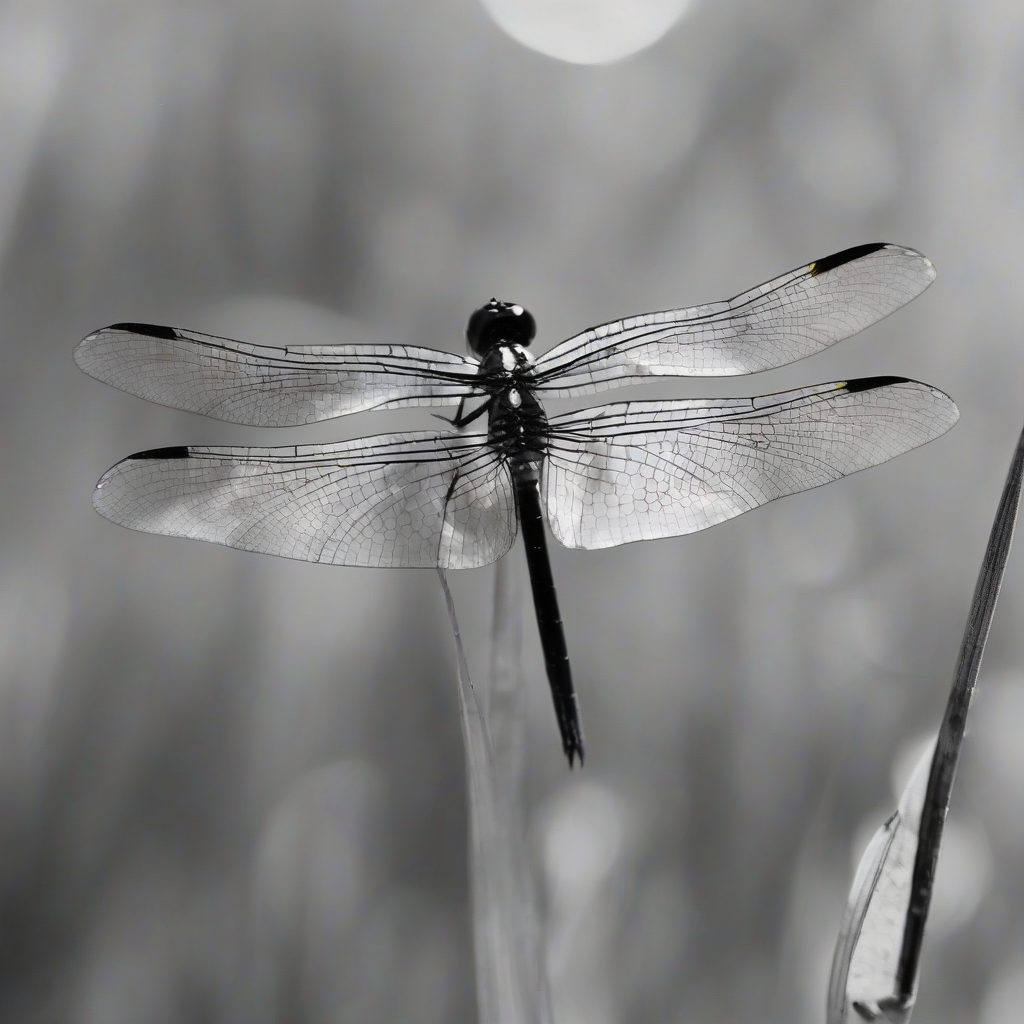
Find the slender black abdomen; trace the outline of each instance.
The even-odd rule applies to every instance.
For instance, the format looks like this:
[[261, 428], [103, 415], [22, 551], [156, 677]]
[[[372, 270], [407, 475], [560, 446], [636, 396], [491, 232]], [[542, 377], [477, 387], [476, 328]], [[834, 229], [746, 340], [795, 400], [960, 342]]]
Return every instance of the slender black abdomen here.
[[[482, 356], [480, 366], [481, 390], [490, 390], [488, 443], [509, 467], [514, 481], [519, 522], [523, 534], [541, 644], [564, 752], [572, 766], [577, 758], [583, 764], [584, 746], [563, 628], [548, 555], [539, 484], [549, 431], [545, 412], [534, 394], [531, 365], [522, 346], [532, 338], [532, 317], [526, 323], [525, 333], [503, 344], [487, 344], [485, 328], [525, 314], [521, 307], [492, 301], [471, 319], [471, 348]], [[512, 326], [523, 327], [517, 318]]]
[[517, 500], [542, 648], [564, 751], [571, 767], [578, 756], [581, 766], [584, 759], [584, 747], [576, 697], [573, 685], [563, 625], [560, 613], [547, 549], [538, 483], [535, 473], [515, 473]]

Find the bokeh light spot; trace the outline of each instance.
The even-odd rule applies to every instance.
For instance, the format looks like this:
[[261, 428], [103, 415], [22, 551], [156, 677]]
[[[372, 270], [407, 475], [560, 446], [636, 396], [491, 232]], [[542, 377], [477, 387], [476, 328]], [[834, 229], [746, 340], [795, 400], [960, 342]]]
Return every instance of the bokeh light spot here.
[[577, 64], [598, 64], [616, 61], [647, 48], [662, 38], [690, 6], [690, 0], [481, 0], [484, 7], [499, 26], [511, 37], [529, 48], [558, 59]]
[[570, 894], [578, 898], [591, 893], [607, 876], [620, 856], [624, 840], [625, 824], [621, 804], [614, 792], [594, 783], [577, 783], [566, 788], [556, 800], [544, 834], [544, 852], [548, 875], [556, 892], [563, 897]]

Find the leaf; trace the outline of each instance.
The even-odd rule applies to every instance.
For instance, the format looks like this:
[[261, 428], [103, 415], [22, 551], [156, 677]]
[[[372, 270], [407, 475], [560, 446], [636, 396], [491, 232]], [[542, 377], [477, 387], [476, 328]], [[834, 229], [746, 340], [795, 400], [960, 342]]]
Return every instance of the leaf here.
[[875, 1020], [883, 1016], [892, 1021], [905, 1021], [910, 1012], [902, 1016], [893, 1002], [896, 995], [899, 960], [910, 896], [921, 816], [935, 743], [931, 741], [920, 759], [894, 813], [875, 833], [861, 858], [842, 919], [830, 977], [827, 1024], [844, 1024], [851, 1008], [864, 1020]]
[[916, 998], [923, 941], [943, 830], [973, 694], [1014, 533], [1024, 473], [1024, 431], [1013, 456], [981, 566], [946, 708], [935, 744], [920, 761], [894, 815], [877, 831], [860, 862], [843, 917], [832, 964], [827, 1009], [827, 1024], [845, 1024], [851, 1011], [864, 1020], [884, 1019], [902, 1024], [910, 1018]]

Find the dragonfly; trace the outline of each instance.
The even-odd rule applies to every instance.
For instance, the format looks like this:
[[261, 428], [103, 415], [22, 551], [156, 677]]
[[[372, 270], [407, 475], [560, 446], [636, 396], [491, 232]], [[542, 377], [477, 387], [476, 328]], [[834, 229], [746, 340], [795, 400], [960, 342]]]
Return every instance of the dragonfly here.
[[950, 397], [925, 384], [893, 375], [839, 381], [750, 398], [625, 401], [547, 416], [542, 401], [582, 396], [666, 377], [738, 375], [768, 370], [816, 353], [884, 318], [922, 292], [936, 276], [930, 260], [911, 248], [873, 242], [811, 262], [725, 301], [626, 317], [579, 332], [534, 359], [535, 318], [520, 304], [493, 299], [471, 314], [466, 331], [468, 355], [399, 344], [257, 345], [166, 326], [122, 322], [89, 334], [74, 350], [78, 366], [95, 378], [149, 401], [226, 421], [262, 427], [309, 424], [363, 411], [415, 407], [455, 408], [444, 429], [383, 434], [335, 443], [261, 447], [176, 446], [138, 452], [118, 463], [99, 479], [92, 503], [103, 516], [125, 527], [307, 561], [347, 566], [469, 568], [496, 562], [523, 535], [541, 645], [563, 749], [570, 765], [584, 759], [584, 739], [544, 529], [570, 549], [596, 549], [701, 531], [770, 501], [881, 463], [942, 435], [960, 415]]

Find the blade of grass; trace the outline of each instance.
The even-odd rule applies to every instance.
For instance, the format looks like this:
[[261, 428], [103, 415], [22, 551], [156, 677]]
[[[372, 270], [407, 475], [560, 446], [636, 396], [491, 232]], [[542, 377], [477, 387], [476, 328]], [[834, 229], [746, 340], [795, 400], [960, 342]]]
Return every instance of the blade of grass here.
[[[848, 1001], [862, 1018], [869, 1020], [882, 1016], [894, 1022], [908, 1021], [916, 999], [923, 941], [947, 810], [966, 729], [967, 718], [1012, 541], [1019, 508], [1024, 467], [1024, 431], [1015, 450], [984, 555], [954, 673], [952, 685], [930, 763], [926, 786], [922, 789], [926, 754], [901, 799], [899, 809], [873, 838], [856, 874], [837, 943], [829, 989], [828, 1024], [842, 1024]], [[850, 991], [850, 983], [858, 958], [875, 981], [871, 999]], [[867, 926], [875, 907], [889, 915], [887, 930]], [[908, 871], [910, 851], [914, 850], [912, 871]]]
[[541, 964], [540, 939], [522, 827], [521, 796], [525, 722], [519, 649], [521, 637], [518, 577], [506, 558], [497, 565], [495, 581], [495, 614], [492, 635], [490, 685], [479, 700], [472, 684], [451, 594], [444, 572], [439, 570], [456, 646], [459, 690], [467, 768], [470, 821], [470, 863], [479, 1019], [482, 1024], [550, 1024], [549, 1001]]
[[953, 683], [938, 736], [922, 813], [921, 831], [914, 868], [911, 896], [898, 973], [898, 999], [912, 1003], [916, 989], [923, 935], [930, 903], [942, 832], [965, 732], [968, 714], [1015, 530], [1024, 474], [1024, 434], [1023, 430], [1015, 450], [993, 524], [977, 582], [968, 619], [955, 670]]

